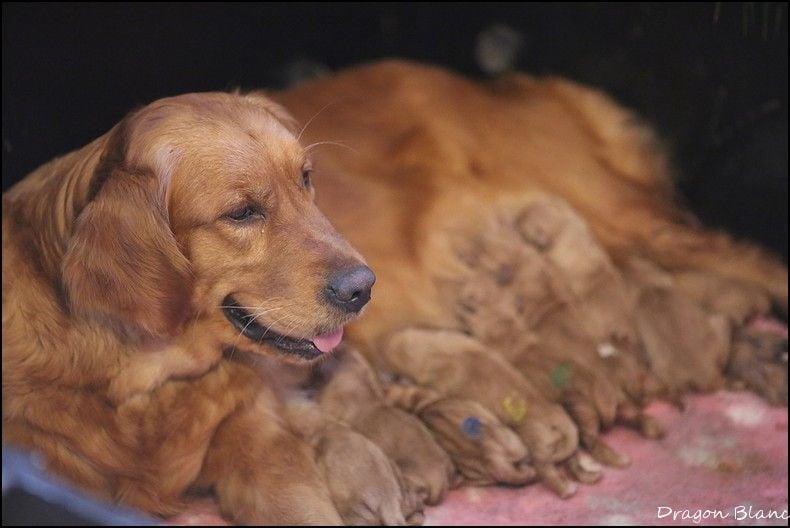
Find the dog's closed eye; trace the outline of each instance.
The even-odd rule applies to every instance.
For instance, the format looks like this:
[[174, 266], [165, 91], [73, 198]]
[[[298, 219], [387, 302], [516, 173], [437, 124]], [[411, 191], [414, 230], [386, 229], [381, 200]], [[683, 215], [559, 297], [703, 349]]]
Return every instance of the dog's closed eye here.
[[229, 212], [224, 215], [227, 218], [235, 222], [246, 222], [254, 220], [261, 220], [265, 218], [264, 212], [256, 206], [252, 205], [244, 205]]

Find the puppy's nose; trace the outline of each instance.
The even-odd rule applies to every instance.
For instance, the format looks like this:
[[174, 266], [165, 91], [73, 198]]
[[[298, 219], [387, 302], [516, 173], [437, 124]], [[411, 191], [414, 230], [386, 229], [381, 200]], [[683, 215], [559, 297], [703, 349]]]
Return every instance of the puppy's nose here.
[[371, 289], [376, 279], [374, 273], [366, 266], [363, 265], [342, 270], [334, 273], [329, 279], [327, 287], [327, 296], [330, 302], [338, 307], [350, 312], [357, 312], [369, 301], [371, 293]]

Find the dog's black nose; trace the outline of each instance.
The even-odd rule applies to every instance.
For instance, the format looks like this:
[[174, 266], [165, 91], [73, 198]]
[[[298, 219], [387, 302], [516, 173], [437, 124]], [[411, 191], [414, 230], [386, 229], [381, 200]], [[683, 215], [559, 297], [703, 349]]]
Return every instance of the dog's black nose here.
[[376, 279], [374, 274], [371, 269], [366, 266], [363, 265], [342, 270], [334, 273], [329, 279], [327, 287], [327, 297], [331, 303], [349, 312], [357, 312], [369, 301], [371, 294], [371, 289]]

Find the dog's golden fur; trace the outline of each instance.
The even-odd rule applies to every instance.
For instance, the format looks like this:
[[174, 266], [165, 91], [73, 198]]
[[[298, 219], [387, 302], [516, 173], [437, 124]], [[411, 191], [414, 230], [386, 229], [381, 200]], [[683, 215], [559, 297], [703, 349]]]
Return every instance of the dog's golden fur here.
[[[224, 317], [220, 306], [230, 293], [244, 306], [255, 307], [275, 331], [304, 338], [333, 330], [351, 319], [326, 304], [317, 293], [331, 269], [361, 262], [361, 256], [337, 234], [314, 205], [306, 174], [312, 157], [319, 207], [370, 263], [378, 277], [374, 303], [347, 334], [376, 368], [389, 370], [429, 396], [424, 405], [400, 403], [422, 414], [447, 448], [468, 479], [515, 482], [538, 476], [563, 497], [576, 488], [557, 466], [564, 465], [576, 480], [592, 482], [601, 476], [585, 450], [606, 463], [626, 462], [598, 440], [598, 429], [620, 419], [652, 436], [661, 432], [639, 413], [641, 401], [662, 390], [719, 387], [729, 335], [693, 368], [707, 369], [705, 380], [678, 379], [663, 352], [677, 339], [685, 351], [695, 343], [669, 329], [689, 313], [713, 334], [775, 305], [787, 310], [787, 267], [761, 250], [699, 226], [674, 204], [667, 164], [651, 134], [632, 115], [596, 91], [563, 80], [516, 75], [483, 85], [435, 68], [388, 61], [347, 71], [273, 96], [198, 93], [159, 101], [134, 113], [92, 144], [40, 167], [3, 196], [3, 439], [42, 451], [53, 470], [98, 493], [160, 515], [175, 512], [188, 488], [213, 488], [226, 515], [242, 522], [335, 524], [342, 520], [331, 500], [355, 486], [326, 487], [322, 473], [345, 474], [325, 459], [316, 464], [310, 438], [292, 432], [273, 388], [247, 364], [220, 355], [224, 348], [277, 356], [273, 348], [247, 340]], [[419, 508], [404, 506], [406, 487], [434, 503], [451, 485], [451, 461], [425, 431], [387, 405], [380, 388], [372, 389], [376, 401], [341, 413], [386, 454], [430, 458], [401, 466], [400, 497], [364, 496], [381, 517], [400, 523]], [[463, 316], [460, 284], [485, 274], [470, 264], [469, 253], [493, 247], [484, 227], [504, 216], [525, 251], [517, 289], [507, 268], [486, 278], [511, 296], [500, 299], [472, 296], [484, 309]], [[470, 448], [452, 427], [464, 412], [476, 412], [494, 430], [508, 425], [518, 436], [500, 435]], [[786, 387], [787, 368], [754, 368], [753, 360], [771, 363], [776, 358], [746, 351], [728, 364], [754, 387], [764, 378]], [[402, 424], [425, 448], [400, 454], [397, 439], [376, 437], [375, 430], [397, 431], [400, 426], [380, 427], [380, 418]], [[238, 226], [232, 218], [252, 202], [252, 220]], [[719, 284], [738, 284], [737, 299], [719, 296]], [[503, 333], [502, 313], [525, 315]], [[344, 519], [352, 519], [357, 505], [352, 497], [341, 506]], [[330, 410], [338, 394], [326, 393], [318, 398]], [[665, 323], [658, 309], [673, 311], [674, 323]], [[473, 257], [498, 264], [498, 253]], [[567, 371], [555, 382], [558, 361]], [[383, 462], [372, 449], [371, 467]]]
[[302, 122], [309, 123], [302, 136], [308, 141], [334, 141], [348, 146], [323, 145], [315, 154], [318, 204], [340, 232], [344, 233], [377, 272], [376, 300], [363, 320], [353, 328], [353, 337], [371, 351], [395, 329], [416, 323], [453, 326], [435, 279], [447, 275], [457, 266], [447, 242], [452, 236], [473, 234], [494, 211], [509, 207], [525, 207], [538, 198], [554, 195], [563, 198], [585, 219], [593, 233], [616, 263], [632, 255], [641, 255], [672, 272], [699, 270], [711, 275], [737, 279], [764, 291], [785, 310], [787, 303], [787, 270], [783, 264], [752, 245], [733, 241], [724, 234], [699, 227], [675, 205], [666, 159], [649, 130], [634, 116], [597, 91], [556, 78], [538, 79], [516, 74], [488, 84], [475, 83], [439, 69], [401, 62], [387, 62], [343, 72], [330, 78], [309, 83], [275, 96]]
[[304, 339], [341, 326], [353, 316], [324, 301], [325, 279], [336, 268], [362, 262], [358, 254], [337, 234], [314, 205], [307, 151], [297, 142], [290, 117], [275, 103], [259, 95], [192, 94], [159, 101], [129, 115], [109, 133], [80, 150], [42, 166], [3, 196], [3, 403], [4, 439], [42, 450], [51, 467], [85, 487], [153, 513], [168, 514], [178, 509], [183, 491], [194, 485], [213, 487], [226, 514], [244, 522], [331, 523], [340, 522], [307, 446], [289, 432], [267, 390], [248, 367], [221, 359], [223, 349], [241, 349], [260, 354], [283, 355], [266, 341], [258, 343], [244, 337], [224, 316], [222, 306], [228, 296], [253, 311], [272, 331]]

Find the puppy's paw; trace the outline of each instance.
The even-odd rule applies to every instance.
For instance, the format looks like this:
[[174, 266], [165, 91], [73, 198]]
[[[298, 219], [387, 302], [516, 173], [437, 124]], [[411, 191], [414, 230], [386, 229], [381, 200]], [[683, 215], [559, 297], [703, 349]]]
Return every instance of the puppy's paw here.
[[603, 467], [595, 461], [590, 455], [583, 451], [579, 451], [573, 455], [565, 462], [565, 466], [577, 481], [587, 484], [592, 484], [598, 482], [603, 476]]
[[623, 453], [616, 451], [600, 438], [596, 437], [582, 441], [591, 455], [595, 460], [608, 466], [619, 468], [625, 468], [631, 464], [631, 460], [629, 456]]
[[574, 495], [578, 489], [578, 485], [563, 474], [555, 464], [536, 464], [536, 470], [543, 484], [561, 498], [566, 499]]
[[727, 376], [763, 397], [770, 403], [776, 405], [788, 405], [788, 365], [787, 338], [772, 333], [751, 328], [745, 328], [736, 332], [733, 344], [733, 349], [727, 369]]
[[665, 432], [663, 424], [656, 419], [644, 413], [639, 406], [631, 402], [623, 402], [618, 406], [617, 415], [617, 423], [628, 426], [636, 430], [646, 438], [651, 439], [658, 439], [664, 436]]
[[[579, 428], [581, 445], [590, 453], [595, 460], [608, 466], [619, 467], [624, 467], [630, 464], [630, 459], [625, 455], [617, 452], [606, 444], [600, 437], [601, 424], [606, 422], [601, 419], [601, 406], [594, 403], [595, 399], [581, 391], [570, 391], [563, 395], [565, 407]], [[612, 415], [616, 415], [616, 407]]]

